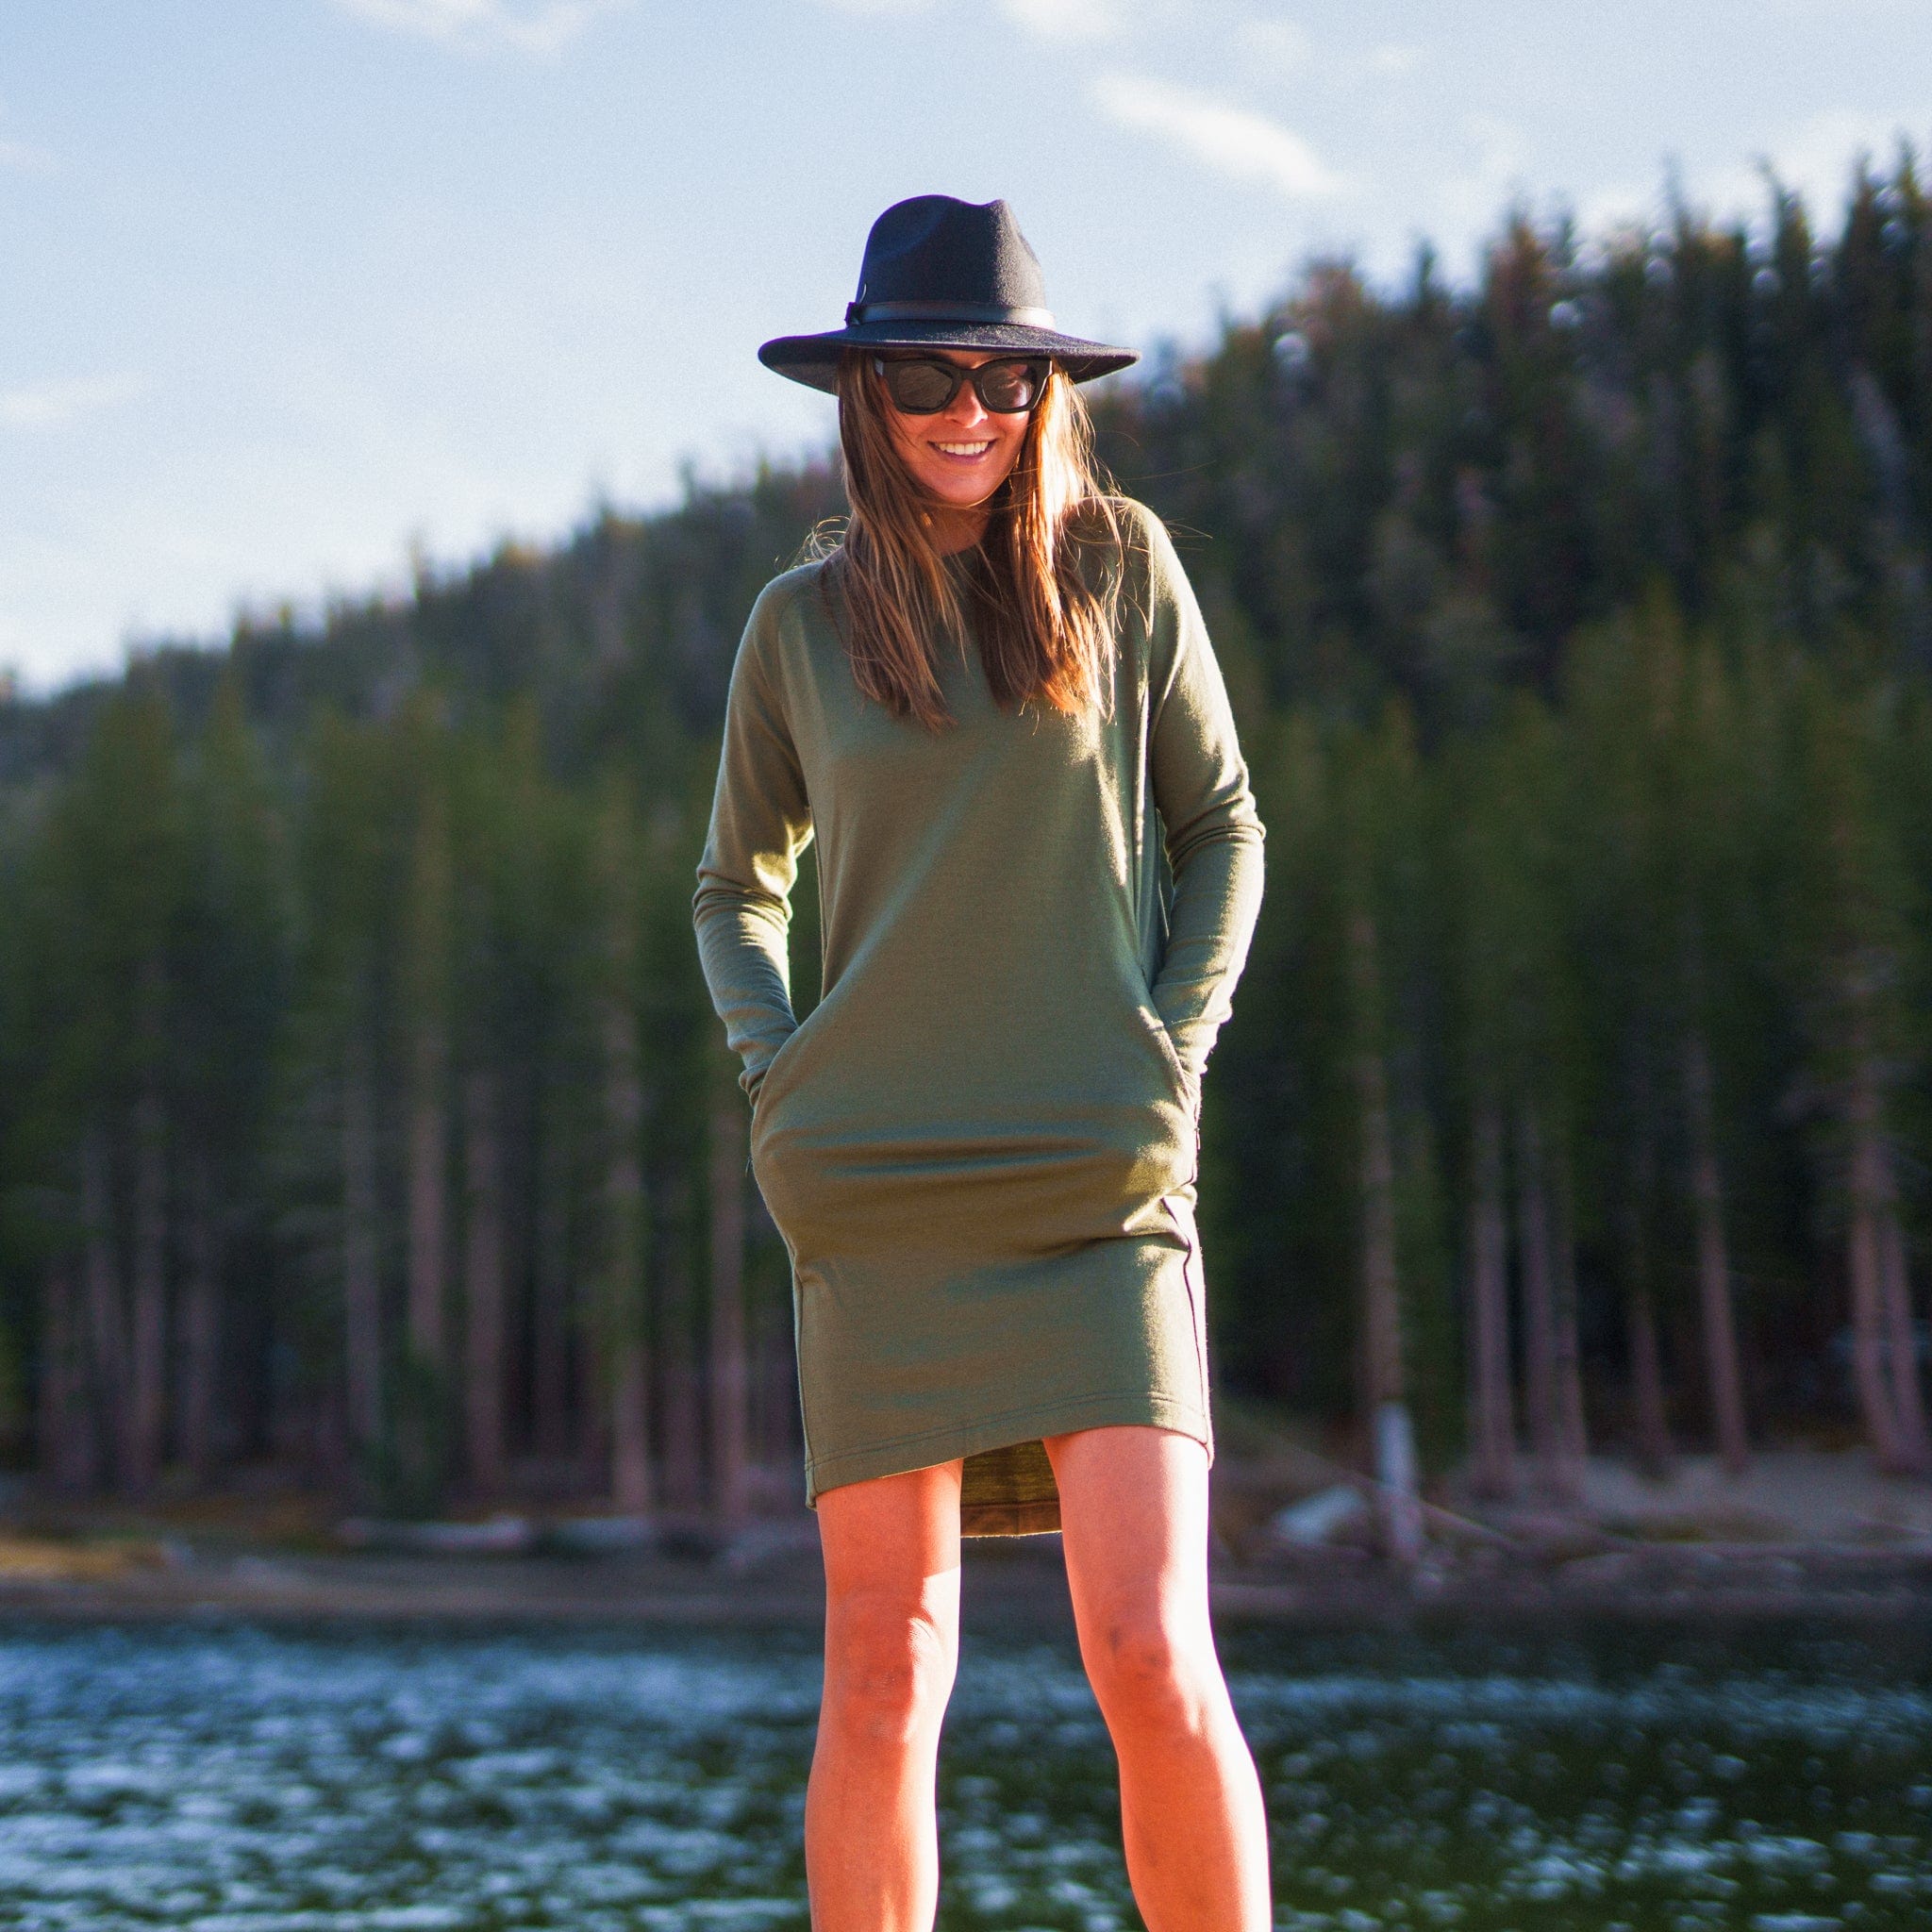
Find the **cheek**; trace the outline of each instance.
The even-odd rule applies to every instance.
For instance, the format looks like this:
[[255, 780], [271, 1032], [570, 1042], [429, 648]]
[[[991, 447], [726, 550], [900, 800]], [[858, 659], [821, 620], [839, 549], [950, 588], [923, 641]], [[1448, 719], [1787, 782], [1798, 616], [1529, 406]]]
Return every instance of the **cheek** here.
[[925, 458], [926, 454], [916, 426], [908, 426], [908, 422], [895, 412], [888, 412], [886, 420], [892, 446], [903, 464], [916, 469]]

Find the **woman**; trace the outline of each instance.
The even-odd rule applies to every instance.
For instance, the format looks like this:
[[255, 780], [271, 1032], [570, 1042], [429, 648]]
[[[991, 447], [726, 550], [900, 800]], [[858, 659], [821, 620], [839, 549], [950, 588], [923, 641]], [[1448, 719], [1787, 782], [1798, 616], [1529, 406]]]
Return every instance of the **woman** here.
[[[758, 598], [737, 658], [695, 919], [707, 978], [753, 1103], [753, 1167], [792, 1261], [808, 1498], [818, 1510], [827, 1582], [826, 1674], [805, 1826], [816, 1932], [924, 1932], [936, 1906], [935, 1757], [957, 1657], [960, 1535], [1060, 1530], [1084, 1660], [1118, 1752], [1128, 1873], [1151, 1932], [1258, 1932], [1270, 1918], [1259, 1784], [1231, 1711], [1209, 1634], [1206, 1568], [1209, 1429], [1201, 1266], [1193, 1213], [1200, 1077], [1246, 949], [1260, 892], [1260, 834], [1220, 675], [1186, 579], [1158, 519], [1096, 486], [1077, 384], [1136, 358], [1055, 331], [1035, 259], [1007, 208], [927, 195], [895, 205], [874, 224], [844, 328], [765, 343], [765, 364], [838, 396], [851, 522], [833, 554], [777, 577]], [[790, 1003], [786, 934], [797, 858], [818, 839], [824, 995], [802, 1025]]]

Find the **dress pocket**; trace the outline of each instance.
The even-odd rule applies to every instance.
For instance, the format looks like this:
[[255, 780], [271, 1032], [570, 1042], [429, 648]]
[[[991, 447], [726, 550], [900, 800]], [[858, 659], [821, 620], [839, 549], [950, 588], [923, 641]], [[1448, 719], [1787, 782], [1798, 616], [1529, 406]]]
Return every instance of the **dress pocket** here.
[[1157, 1013], [1156, 1017], [1159, 1039], [1172, 1070], [1185, 1097], [1193, 1105], [1199, 1105], [1199, 1084], [1194, 1074], [1182, 1058], [1164, 1022], [1160, 1022]]
[[799, 1023], [784, 1040], [767, 1066], [753, 1105], [752, 1130], [754, 1134], [767, 1122], [774, 1103], [776, 1083], [790, 1076], [806, 1023]]
[[1139, 1006], [1140, 1018], [1156, 1043], [1175, 1096], [1192, 1117], [1198, 1115], [1200, 1093], [1198, 1082], [1181, 1057], [1172, 1036], [1150, 997], [1144, 997]]
[[1201, 1142], [1201, 1114], [1202, 1099], [1200, 1084], [1180, 1055], [1150, 995], [1139, 1007], [1141, 1021], [1152, 1038], [1165, 1074], [1170, 1095], [1180, 1117], [1173, 1151], [1177, 1161], [1185, 1167], [1185, 1179], [1191, 1184], [1198, 1174]]

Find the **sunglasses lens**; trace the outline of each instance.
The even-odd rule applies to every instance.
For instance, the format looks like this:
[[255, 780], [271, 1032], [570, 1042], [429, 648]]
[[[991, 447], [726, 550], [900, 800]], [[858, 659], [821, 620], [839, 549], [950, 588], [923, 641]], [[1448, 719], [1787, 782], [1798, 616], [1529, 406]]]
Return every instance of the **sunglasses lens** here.
[[894, 406], [906, 414], [938, 414], [951, 406], [963, 382], [970, 380], [985, 408], [995, 413], [1020, 413], [1033, 408], [1044, 385], [1050, 364], [1043, 361], [1008, 359], [987, 363], [970, 371], [943, 359], [908, 358], [879, 358], [878, 365]]
[[983, 403], [989, 410], [1005, 413], [1020, 412], [1031, 408], [1042, 385], [1042, 370], [1040, 364], [1018, 361], [1002, 361], [985, 365], [976, 372], [975, 386]]
[[909, 413], [935, 413], [945, 408], [956, 395], [960, 377], [951, 365], [936, 360], [888, 360], [884, 367], [889, 391], [896, 407]]

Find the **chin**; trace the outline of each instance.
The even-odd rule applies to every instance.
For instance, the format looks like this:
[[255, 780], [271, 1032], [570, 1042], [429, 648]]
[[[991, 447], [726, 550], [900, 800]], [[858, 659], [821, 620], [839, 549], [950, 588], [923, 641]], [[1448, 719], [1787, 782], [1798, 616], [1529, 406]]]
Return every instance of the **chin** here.
[[955, 475], [926, 480], [925, 487], [928, 494], [938, 503], [953, 509], [974, 509], [985, 507], [994, 499], [1007, 480], [1007, 475], [990, 480], [974, 479], [969, 481]]

